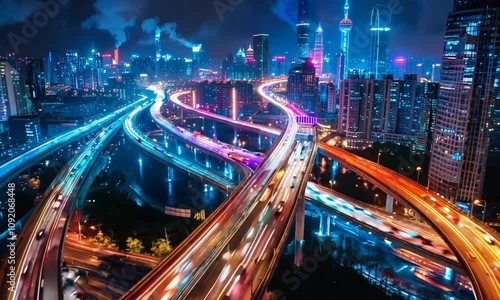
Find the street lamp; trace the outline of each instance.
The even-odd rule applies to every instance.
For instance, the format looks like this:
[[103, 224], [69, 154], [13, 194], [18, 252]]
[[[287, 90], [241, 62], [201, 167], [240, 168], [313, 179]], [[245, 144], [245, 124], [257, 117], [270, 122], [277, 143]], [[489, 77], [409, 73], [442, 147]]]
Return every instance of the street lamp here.
[[330, 187], [330, 189], [333, 190], [333, 184], [332, 180], [329, 181]]
[[417, 183], [419, 183], [419, 179], [420, 173], [422, 169], [419, 165], [416, 169], [417, 173]]
[[229, 193], [229, 189], [228, 191], [229, 187], [227, 184], [226, 189], [226, 195], [230, 194]]
[[381, 153], [379, 150], [377, 158], [377, 164], [380, 164], [380, 159]]
[[485, 219], [486, 209], [487, 204], [486, 200], [482, 200], [476, 199], [471, 203], [470, 214], [468, 215], [473, 216], [473, 210], [475, 205], [481, 204], [483, 207], [482, 217], [482, 221], [483, 223]]

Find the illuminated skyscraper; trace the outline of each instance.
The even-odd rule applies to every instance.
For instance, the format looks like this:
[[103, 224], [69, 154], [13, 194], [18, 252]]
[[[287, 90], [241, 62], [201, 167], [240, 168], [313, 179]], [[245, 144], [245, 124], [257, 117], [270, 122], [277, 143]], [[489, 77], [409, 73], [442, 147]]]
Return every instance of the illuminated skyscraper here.
[[269, 64], [270, 60], [269, 47], [269, 34], [258, 34], [253, 36], [253, 43], [254, 55], [256, 67], [256, 78], [267, 78], [269, 75]]
[[346, 0], [344, 7], [344, 19], [341, 20], [339, 24], [339, 28], [341, 32], [341, 49], [342, 55], [340, 60], [337, 62], [342, 65], [337, 67], [337, 70], [342, 72], [336, 74], [337, 78], [337, 81], [343, 80], [348, 78], [349, 53], [350, 33], [353, 25], [351, 20], [348, 18], [349, 8], [349, 2], [350, 1]]
[[321, 25], [320, 24], [318, 28], [316, 31], [315, 42], [315, 46], [313, 52], [313, 62], [315, 65], [316, 72], [316, 76], [319, 77], [322, 75], [323, 69], [323, 64], [324, 56], [323, 51], [324, 47], [323, 40], [323, 31], [321, 27]]
[[[388, 52], [388, 48], [390, 29], [389, 25], [390, 20], [382, 20], [381, 15], [382, 5], [379, 4], [374, 6], [372, 10], [370, 27], [371, 41], [371, 46], [369, 58], [368, 69], [370, 75], [374, 75], [376, 79], [380, 79], [382, 75], [387, 73]], [[390, 12], [386, 13], [390, 16]]]
[[119, 51], [120, 50], [116, 49], [114, 51], [114, 56], [113, 65], [118, 65], [120, 64], [119, 57]]
[[46, 61], [43, 59], [33, 59], [27, 59], [26, 70], [26, 86], [27, 84], [29, 98], [34, 102], [38, 101], [46, 95], [45, 89], [46, 79], [46, 74], [45, 76], [46, 68]]
[[310, 54], [309, 51], [309, 36], [310, 26], [308, 14], [308, 0], [298, 0], [298, 14], [296, 28], [297, 26], [297, 36], [298, 54], [298, 58], [308, 58]]
[[448, 16], [445, 34], [439, 94], [437, 104], [435, 127], [432, 144], [429, 172], [429, 188], [453, 202], [469, 202], [482, 196], [489, 142], [490, 117], [493, 103], [500, 98], [500, 35], [500, 2], [496, 0], [456, 0], [453, 11]]
[[24, 85], [21, 82], [19, 73], [7, 60], [0, 60], [0, 122], [6, 121], [13, 116], [23, 116], [32, 114], [32, 105], [30, 100], [26, 97]]
[[192, 47], [193, 58], [192, 63], [192, 75], [194, 79], [198, 79], [199, 75], [200, 61], [200, 54], [202, 46], [201, 44], [197, 44]]
[[156, 61], [158, 61], [161, 57], [161, 29], [158, 27], [157, 26], [155, 33], [155, 53]]
[[290, 69], [287, 84], [287, 99], [299, 106], [302, 110], [311, 115], [317, 116], [319, 111], [319, 81], [315, 74], [315, 68], [311, 58], [308, 58], [300, 65]]

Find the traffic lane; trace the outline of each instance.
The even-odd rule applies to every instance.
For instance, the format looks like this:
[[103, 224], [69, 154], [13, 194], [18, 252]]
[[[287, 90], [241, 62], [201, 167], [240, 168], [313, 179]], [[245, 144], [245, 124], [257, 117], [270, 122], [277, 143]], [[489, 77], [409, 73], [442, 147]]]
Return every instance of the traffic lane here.
[[[230, 249], [233, 254], [232, 257], [238, 257], [238, 253], [242, 253], [247, 244], [243, 245], [242, 246], [241, 241], [246, 240], [250, 231], [258, 231], [258, 227], [259, 220], [264, 209], [270, 209], [268, 205], [268, 199], [261, 201], [261, 199], [256, 199], [256, 205], [255, 207], [238, 230], [234, 235], [228, 244]], [[229, 264], [232, 274], [238, 266], [234, 266], [232, 262], [234, 260], [225, 261], [226, 259], [227, 251], [223, 251], [217, 258], [214, 264], [210, 265], [209, 274], [205, 273], [202, 278], [198, 282], [200, 286], [202, 286], [201, 290], [206, 292], [199, 292], [201, 295], [206, 293], [214, 288], [213, 279], [212, 275], [218, 277], [227, 265], [225, 264]], [[197, 294], [199, 290], [198, 284], [195, 291]], [[269, 199], [273, 195], [268, 195]], [[254, 233], [254, 239], [256, 236]]]
[[[218, 278], [228, 263], [231, 267], [231, 277], [239, 276], [233, 272], [239, 272], [238, 268], [241, 263], [245, 263], [245, 258], [253, 253], [245, 253], [244, 257], [236, 255], [231, 257], [228, 262], [224, 258], [224, 254], [219, 255], [215, 263], [211, 265], [209, 271], [203, 275], [204, 279], [200, 280], [195, 289], [193, 290], [194, 296], [206, 294], [212, 291], [211, 295], [216, 294], [216, 290], [220, 287], [220, 283], [213, 282], [214, 278]], [[241, 244], [241, 241], [249, 234], [251, 230], [256, 230], [260, 221], [262, 213], [266, 210], [266, 216], [263, 217], [268, 219], [270, 215], [274, 216], [275, 213], [274, 206], [272, 210], [268, 205], [269, 198], [263, 201], [259, 201], [254, 209], [246, 219], [244, 224], [238, 230], [229, 243], [229, 248], [239, 249], [238, 251], [242, 252], [242, 248], [247, 244]], [[285, 199], [289, 193], [291, 181], [294, 180], [292, 173], [299, 169], [301, 165], [287, 172], [281, 182], [281, 186], [286, 186], [279, 189], [278, 196], [277, 198]], [[261, 239], [258, 241], [266, 241], [273, 230], [266, 229], [263, 236], [267, 239]], [[288, 202], [284, 205], [291, 209], [292, 205], [291, 201], [287, 198]], [[253, 255], [261, 253], [258, 251], [254, 251]], [[257, 249], [258, 249], [264, 245], [257, 245]], [[270, 224], [274, 225], [274, 221]], [[193, 297], [190, 293], [190, 298]]]
[[[149, 287], [143, 288], [141, 285], [140, 291], [135, 295], [139, 294], [143, 295], [148, 294], [150, 294], [151, 290], [151, 288]], [[156, 287], [158, 287], [159, 286], [158, 279], [156, 279], [154, 285]], [[131, 293], [134, 294], [134, 292]]]
[[[276, 214], [276, 207], [266, 212], [266, 216], [267, 222], [273, 230], [268, 230], [266, 238], [263, 243], [259, 243], [259, 247], [257, 251], [253, 253], [250, 266], [255, 269], [254, 271], [248, 270], [247, 275], [235, 285], [233, 290], [229, 291], [231, 299], [246, 299], [252, 297], [253, 289], [257, 287], [254, 283], [258, 284], [265, 275], [268, 270], [274, 255], [274, 249], [284, 235], [286, 237], [285, 229], [288, 222], [296, 216], [291, 214], [294, 203], [298, 197], [297, 188], [290, 189], [290, 182], [295, 179], [292, 177], [282, 182], [282, 186], [280, 189], [279, 199], [286, 199], [286, 202], [281, 213]], [[303, 165], [299, 165], [295, 170], [300, 169]], [[292, 189], [295, 192], [290, 193]]]
[[479, 288], [479, 291], [475, 289], [476, 294], [482, 295], [483, 299], [494, 299], [500, 296], [498, 289], [498, 283], [494, 276], [489, 276], [492, 274], [487, 260], [491, 261], [495, 259], [489, 255], [480, 254], [477, 248], [473, 246], [473, 244], [469, 242], [468, 238], [463, 235], [460, 229], [453, 225], [447, 217], [442, 215], [440, 212], [436, 212], [432, 205], [426, 203], [413, 193], [405, 187], [399, 186], [400, 191], [407, 195], [411, 195], [416, 202], [427, 209], [421, 211], [426, 211], [426, 214], [433, 215], [432, 219], [435, 219], [435, 223], [440, 229], [450, 240], [461, 255], [463, 260], [467, 265], [465, 267], [472, 271], [471, 279], [475, 280]]

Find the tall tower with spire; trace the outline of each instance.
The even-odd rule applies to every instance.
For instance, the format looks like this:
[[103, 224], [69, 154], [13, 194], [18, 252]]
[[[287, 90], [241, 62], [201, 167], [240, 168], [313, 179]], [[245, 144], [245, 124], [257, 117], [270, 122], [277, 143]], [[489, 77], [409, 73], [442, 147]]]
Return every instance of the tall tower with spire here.
[[313, 52], [313, 62], [315, 66], [316, 72], [316, 77], [320, 77], [322, 75], [323, 71], [324, 49], [323, 36], [323, 32], [322, 28], [321, 23], [316, 31], [315, 40], [315, 44]]
[[308, 0], [298, 0], [298, 14], [296, 28], [297, 26], [297, 38], [298, 54], [298, 58], [308, 58], [310, 53], [309, 52], [309, 38], [310, 24], [308, 14]]
[[340, 81], [348, 78], [348, 74], [349, 52], [349, 42], [350, 32], [353, 26], [352, 21], [348, 18], [349, 10], [349, 2], [350, 1], [346, 0], [344, 7], [344, 19], [341, 20], [339, 24], [339, 28], [341, 32], [341, 56], [340, 54], [341, 59], [338, 60], [337, 72], [336, 77], [337, 87], [340, 86]]

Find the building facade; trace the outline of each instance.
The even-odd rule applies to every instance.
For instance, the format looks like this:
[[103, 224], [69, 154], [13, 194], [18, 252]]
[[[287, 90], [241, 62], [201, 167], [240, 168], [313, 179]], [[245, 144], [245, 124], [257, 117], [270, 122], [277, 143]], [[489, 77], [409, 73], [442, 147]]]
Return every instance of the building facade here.
[[429, 171], [429, 188], [452, 202], [469, 202], [482, 196], [489, 143], [489, 131], [492, 106], [500, 96], [499, 84], [500, 80], [500, 5], [498, 1], [456, 0], [454, 10], [449, 14], [445, 34], [443, 57], [441, 65], [441, 77]]

